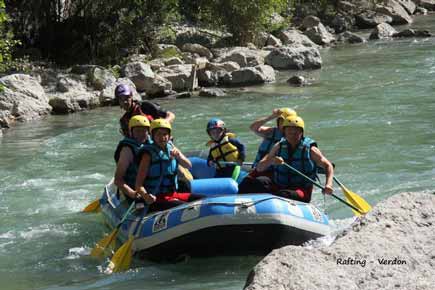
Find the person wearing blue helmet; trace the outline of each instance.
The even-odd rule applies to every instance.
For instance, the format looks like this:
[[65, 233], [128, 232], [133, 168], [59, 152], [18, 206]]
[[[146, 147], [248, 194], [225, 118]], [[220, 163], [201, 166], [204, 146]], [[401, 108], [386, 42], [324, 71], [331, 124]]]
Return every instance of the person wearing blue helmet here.
[[235, 134], [228, 132], [224, 122], [218, 118], [212, 118], [208, 121], [206, 130], [211, 140], [207, 143], [210, 148], [207, 160], [209, 165], [213, 165], [216, 166], [216, 173], [215, 177], [231, 177], [236, 180], [240, 171], [240, 167], [245, 159], [246, 152], [245, 151], [245, 146], [236, 138]]

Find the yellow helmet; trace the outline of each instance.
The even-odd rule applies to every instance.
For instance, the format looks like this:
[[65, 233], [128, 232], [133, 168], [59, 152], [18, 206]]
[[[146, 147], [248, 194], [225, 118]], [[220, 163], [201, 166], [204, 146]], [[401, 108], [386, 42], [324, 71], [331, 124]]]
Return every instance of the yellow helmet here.
[[150, 127], [150, 123], [148, 119], [144, 116], [140, 115], [134, 115], [129, 121], [128, 125], [129, 129], [131, 129], [135, 127]]
[[281, 115], [277, 118], [279, 119], [283, 119], [283, 120], [290, 116], [297, 116], [297, 115], [296, 111], [290, 108], [286, 107], [279, 109], [281, 113]]
[[172, 128], [170, 122], [165, 119], [156, 119], [151, 122], [151, 126], [150, 127], [152, 133], [154, 129], [163, 128], [169, 129], [169, 133], [171, 134]]
[[304, 130], [304, 122], [302, 118], [298, 116], [292, 115], [294, 116], [290, 116], [286, 118], [285, 118], [282, 126], [283, 128], [288, 127], [298, 127]]

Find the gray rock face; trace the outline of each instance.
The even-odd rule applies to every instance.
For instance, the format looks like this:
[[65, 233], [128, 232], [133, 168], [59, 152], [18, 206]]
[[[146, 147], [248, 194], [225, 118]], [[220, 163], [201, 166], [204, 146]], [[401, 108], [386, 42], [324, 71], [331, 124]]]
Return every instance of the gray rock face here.
[[231, 85], [247, 85], [258, 84], [275, 81], [275, 73], [272, 67], [265, 65], [260, 65], [255, 67], [245, 67], [227, 74], [223, 76], [223, 80], [224, 84]]
[[394, 0], [387, 0], [383, 2], [383, 5], [378, 6], [376, 9], [377, 12], [391, 16], [393, 20], [392, 24], [408, 24], [413, 22], [413, 21], [412, 17], [408, 14], [404, 7]]
[[90, 71], [89, 76], [89, 81], [92, 86], [96, 89], [98, 90], [102, 90], [107, 87], [109, 86], [116, 81], [116, 79], [112, 72], [106, 69], [101, 68], [99, 67], [95, 67]]
[[234, 47], [226, 49], [219, 49], [213, 50], [218, 56], [214, 61], [219, 63], [226, 62], [235, 62], [242, 67], [250, 67], [262, 64], [264, 64], [264, 54], [261, 50], [251, 49], [244, 47]]
[[213, 55], [209, 49], [199, 44], [186, 43], [188, 44], [184, 44], [182, 48], [182, 51], [187, 52], [196, 53], [200, 56], [205, 57], [208, 59], [214, 58], [213, 57]]
[[433, 240], [435, 227], [435, 193], [402, 193], [389, 198], [378, 205], [367, 216], [356, 221], [348, 232], [338, 237], [332, 245], [328, 246], [307, 247], [289, 246], [275, 250], [261, 261], [251, 272], [247, 280], [245, 290], [276, 289], [288, 290], [311, 289], [335, 289], [339, 290], [358, 289], [409, 289], [432, 290], [435, 276], [435, 244]]
[[414, 2], [410, 0], [395, 0], [411, 15], [413, 15], [416, 9], [416, 6]]
[[146, 91], [149, 83], [154, 79], [155, 75], [150, 66], [150, 65], [140, 62], [132, 62], [126, 64], [123, 68], [122, 72], [123, 76], [128, 78], [132, 80], [136, 87], [137, 91]]
[[355, 16], [356, 21], [356, 25], [360, 28], [372, 28], [382, 23], [392, 23], [393, 19], [391, 16], [379, 13], [372, 11], [366, 11], [362, 13]]
[[48, 102], [48, 98], [45, 93], [43, 88], [36, 79], [28, 75], [22, 74], [13, 74], [0, 78], [0, 83], [4, 88], [2, 92], [0, 92], [0, 114], [4, 120], [8, 123], [15, 120], [31, 120], [50, 113], [51, 109], [52, 109]]
[[50, 99], [49, 103], [53, 108], [53, 114], [66, 114], [86, 110], [95, 108], [100, 105], [100, 99], [97, 93], [90, 92], [84, 91], [79, 91], [71, 91], [64, 93], [60, 94], [56, 94], [50, 95]]
[[319, 45], [328, 45], [335, 41], [335, 39], [333, 35], [329, 32], [327, 30], [323, 24], [319, 22], [318, 25], [307, 28], [304, 34], [308, 36], [313, 42]]
[[202, 97], [222, 97], [226, 96], [226, 95], [225, 91], [219, 88], [201, 88], [201, 89], [199, 92], [199, 96]]
[[398, 32], [390, 25], [386, 23], [381, 23], [374, 29], [370, 35], [369, 39], [381, 39], [390, 38]]
[[272, 50], [270, 54], [266, 58], [266, 64], [270, 65], [276, 69], [315, 69], [320, 68], [322, 64], [322, 60], [318, 49], [314, 47], [309, 47], [300, 46], [296, 47], [286, 47], [276, 48]]
[[305, 35], [300, 32], [300, 31], [292, 29], [289, 30], [281, 31], [278, 36], [280, 40], [281, 40], [283, 45], [290, 46], [298, 46], [313, 47], [317, 47], [317, 45]]
[[426, 9], [430, 11], [435, 11], [435, 0], [417, 0], [417, 4]]
[[171, 84], [173, 90], [177, 91], [181, 91], [188, 90], [192, 89], [193, 83], [195, 81], [196, 75], [193, 74], [193, 66], [190, 64], [185, 64], [183, 65], [173, 65], [161, 68], [158, 72], [158, 75], [164, 79], [168, 80]]
[[337, 41], [341, 42], [352, 43], [350, 44], [357, 43], [362, 43], [366, 42], [366, 39], [354, 33], [347, 31], [338, 35]]

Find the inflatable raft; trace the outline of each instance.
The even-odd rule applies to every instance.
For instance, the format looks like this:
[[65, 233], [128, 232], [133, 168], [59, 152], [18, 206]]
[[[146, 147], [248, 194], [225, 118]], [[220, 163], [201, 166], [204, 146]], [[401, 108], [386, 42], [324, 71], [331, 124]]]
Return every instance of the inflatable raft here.
[[[141, 257], [157, 260], [172, 260], [185, 256], [202, 256], [266, 254], [275, 248], [290, 244], [299, 245], [309, 240], [330, 234], [331, 225], [326, 215], [313, 205], [287, 199], [269, 194], [237, 194], [237, 183], [229, 178], [216, 178], [212, 179], [200, 179], [198, 184], [192, 183], [192, 188], [205, 194], [206, 198], [178, 206], [165, 211], [150, 213], [145, 210], [136, 210], [125, 220], [120, 229], [118, 237], [124, 243], [130, 234], [134, 236], [133, 250]], [[112, 228], [118, 224], [127, 210], [128, 206], [126, 202], [119, 199], [116, 186], [111, 182], [106, 186], [100, 202], [103, 215], [106, 222]], [[205, 163], [199, 160], [194, 160], [192, 174], [197, 178], [196, 170], [202, 174], [202, 178], [207, 178], [205, 168], [198, 170]]]

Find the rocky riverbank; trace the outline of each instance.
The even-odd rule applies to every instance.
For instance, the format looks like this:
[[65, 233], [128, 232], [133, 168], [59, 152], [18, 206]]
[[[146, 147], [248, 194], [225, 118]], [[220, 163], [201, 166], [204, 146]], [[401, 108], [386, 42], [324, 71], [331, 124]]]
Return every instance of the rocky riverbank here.
[[350, 229], [337, 238], [331, 246], [307, 247], [288, 246], [275, 250], [261, 261], [250, 273], [245, 286], [245, 290], [266, 289], [373, 289], [433, 289], [435, 273], [435, 193], [402, 193], [391, 197], [377, 205], [369, 214], [353, 223]]
[[[398, 32], [390, 25], [412, 24], [414, 14], [426, 14], [430, 11], [435, 11], [435, 0], [389, 0], [375, 6], [368, 1], [360, 1], [338, 1], [337, 12], [332, 19], [321, 20], [314, 16], [307, 16], [298, 23], [273, 34], [262, 33], [256, 37], [256, 41], [245, 47], [225, 47], [225, 35], [193, 27], [179, 26], [173, 40], [161, 39], [157, 53], [160, 57], [151, 60], [147, 55], [131, 55], [125, 64], [107, 68], [95, 65], [78, 65], [65, 69], [34, 65], [29, 71], [0, 77], [0, 128], [8, 128], [12, 122], [29, 120], [49, 114], [65, 114], [90, 109], [101, 106], [116, 105], [117, 101], [114, 97], [114, 89], [118, 83], [127, 83], [135, 87], [135, 99], [145, 99], [165, 97], [174, 98], [189, 97], [193, 94], [206, 97], [222, 97], [226, 92], [219, 88], [206, 87], [237, 87], [275, 82], [275, 70], [306, 70], [319, 69], [323, 66], [320, 51], [323, 47], [334, 46], [341, 42], [352, 43], [362, 43], [368, 40], [398, 37], [430, 37], [431, 33], [427, 31], [415, 31], [409, 28]], [[298, 86], [308, 84], [295, 72], [288, 80], [289, 84]], [[360, 28], [373, 28], [369, 39], [364, 38], [357, 33]]]

